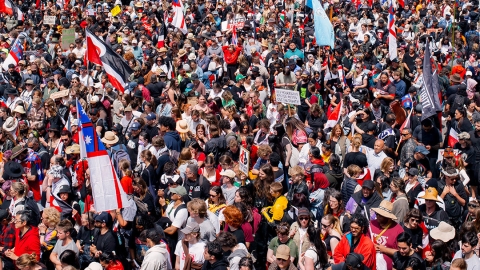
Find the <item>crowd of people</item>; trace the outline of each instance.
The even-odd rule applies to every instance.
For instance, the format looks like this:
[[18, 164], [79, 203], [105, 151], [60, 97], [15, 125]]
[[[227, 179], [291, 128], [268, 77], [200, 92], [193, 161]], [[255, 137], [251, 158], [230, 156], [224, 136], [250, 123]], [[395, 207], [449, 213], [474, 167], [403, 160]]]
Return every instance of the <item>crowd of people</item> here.
[[[391, 1], [320, 1], [334, 29], [334, 47], [324, 45], [315, 38], [315, 14], [305, 1], [213, 0], [157, 1], [4, 1], [0, 8], [0, 50], [0, 160], [0, 269], [171, 270], [211, 269], [218, 270], [318, 270], [322, 269], [421, 270], [480, 270], [479, 250], [480, 216], [480, 119], [479, 4], [478, 0]], [[96, 211], [93, 178], [83, 151], [77, 100], [88, 115], [100, 140], [105, 145], [118, 181], [128, 198], [119, 209]], [[132, 71], [123, 89], [116, 89], [111, 67], [87, 62], [87, 29], [118, 55], [108, 56], [128, 64]], [[443, 111], [433, 115], [423, 109], [426, 88], [423, 70], [431, 65]], [[300, 97], [300, 105], [277, 102], [277, 90], [291, 91]], [[395, 30], [398, 48], [392, 48], [388, 35]], [[178, 6], [183, 7], [184, 23], [178, 26]], [[432, 59], [424, 58], [427, 45]], [[388, 24], [395, 19], [396, 30]]]

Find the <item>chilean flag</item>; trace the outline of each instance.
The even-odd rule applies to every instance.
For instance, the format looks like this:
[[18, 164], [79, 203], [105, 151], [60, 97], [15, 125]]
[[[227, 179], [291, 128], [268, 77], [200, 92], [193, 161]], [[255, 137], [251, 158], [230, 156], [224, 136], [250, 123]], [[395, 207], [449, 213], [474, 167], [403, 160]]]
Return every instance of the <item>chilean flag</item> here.
[[23, 34], [23, 39], [27, 38], [24, 32], [21, 32], [11, 47], [8, 55], [3, 64], [2, 63], [2, 68], [7, 71], [9, 63], [10, 64], [14, 64], [16, 67], [18, 63], [23, 57], [24, 50], [24, 46], [21, 41], [21, 37]]
[[112, 85], [115, 88], [123, 93], [127, 84], [128, 78], [134, 72], [125, 60], [115, 52], [100, 39], [88, 30], [86, 30], [87, 45], [86, 60], [95, 64], [102, 66], [105, 70], [107, 74], [109, 81]]
[[332, 128], [337, 124], [340, 119], [341, 115], [341, 109], [343, 105], [343, 101], [342, 99], [340, 103], [339, 103], [328, 117], [328, 119], [324, 127], [326, 128], [324, 129], [330, 128], [328, 127]]
[[173, 25], [181, 30], [183, 34], [187, 34], [187, 30], [185, 22], [184, 12], [184, 8], [182, 3], [181, 0], [173, 0], [172, 2], [172, 6], [174, 14], [173, 17], [172, 21], [172, 25]]
[[81, 130], [79, 135], [80, 147], [80, 155], [82, 159], [87, 157], [91, 178], [92, 194], [94, 201], [94, 206], [97, 212], [109, 211], [121, 208], [125, 205], [127, 205], [127, 196], [121, 185], [118, 177], [114, 169], [105, 147], [101, 141], [91, 121], [78, 100], [76, 100], [77, 106], [78, 123]]
[[0, 11], [1, 13], [5, 13], [9, 15], [13, 15], [14, 11], [14, 7], [11, 2], [10, 0], [0, 0]]
[[452, 126], [450, 129], [448, 140], [448, 146], [452, 147], [457, 143], [459, 142], [458, 135], [458, 134]]

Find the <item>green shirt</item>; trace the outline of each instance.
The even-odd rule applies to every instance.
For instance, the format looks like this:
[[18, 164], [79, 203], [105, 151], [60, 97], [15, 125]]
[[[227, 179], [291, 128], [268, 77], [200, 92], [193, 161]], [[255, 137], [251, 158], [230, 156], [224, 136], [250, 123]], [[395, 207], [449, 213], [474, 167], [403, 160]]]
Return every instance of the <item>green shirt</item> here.
[[[288, 238], [290, 239], [285, 243], [282, 243], [286, 245], [290, 248], [290, 256], [296, 258], [296, 257], [298, 253], [298, 249], [293, 239]], [[269, 245], [269, 249], [273, 250], [274, 256], [276, 253], [276, 249], [277, 251], [278, 246], [282, 244], [278, 239], [278, 237], [274, 237], [271, 241]]]

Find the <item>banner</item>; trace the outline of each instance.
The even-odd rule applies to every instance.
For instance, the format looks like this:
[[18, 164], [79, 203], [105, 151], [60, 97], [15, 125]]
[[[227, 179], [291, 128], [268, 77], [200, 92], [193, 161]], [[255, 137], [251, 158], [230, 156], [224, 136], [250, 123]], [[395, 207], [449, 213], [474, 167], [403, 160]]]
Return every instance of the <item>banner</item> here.
[[[439, 103], [438, 90], [439, 89], [438, 85], [433, 86], [434, 82], [438, 83], [438, 79], [434, 80], [433, 78], [431, 61], [430, 46], [425, 46], [425, 51], [423, 65], [423, 85], [420, 91], [420, 98], [422, 106], [423, 111], [421, 120], [428, 118], [433, 115], [436, 115], [437, 111], [442, 111], [441, 104]], [[429, 44], [429, 41], [427, 40], [426, 44]]]
[[226, 31], [233, 28], [233, 26], [236, 26], [236, 29], [243, 29], [246, 19], [243, 17], [239, 17], [241, 18], [237, 18], [226, 21], [224, 21], [221, 23], [221, 27], [222, 31]]
[[71, 28], [72, 29], [64, 29], [62, 30], [61, 45], [63, 50], [68, 50], [70, 44], [75, 44], [75, 29]]
[[275, 89], [276, 98], [276, 102], [288, 104], [299, 105], [301, 105], [300, 96], [298, 91], [291, 90], [285, 89]]
[[316, 41], [317, 46], [323, 46], [327, 45], [334, 49], [334, 43], [335, 37], [334, 30], [329, 18], [326, 13], [321, 4], [319, 0], [312, 0], [313, 4], [314, 20], [314, 27], [315, 31], [314, 34]]
[[112, 16], [116, 16], [121, 13], [121, 9], [120, 6], [117, 5], [113, 8], [112, 8], [110, 12], [111, 12]]
[[44, 16], [43, 23], [49, 25], [54, 25], [56, 21], [56, 16]]
[[248, 176], [249, 170], [250, 152], [246, 149], [243, 147], [240, 148], [239, 161], [239, 171], [243, 173]]

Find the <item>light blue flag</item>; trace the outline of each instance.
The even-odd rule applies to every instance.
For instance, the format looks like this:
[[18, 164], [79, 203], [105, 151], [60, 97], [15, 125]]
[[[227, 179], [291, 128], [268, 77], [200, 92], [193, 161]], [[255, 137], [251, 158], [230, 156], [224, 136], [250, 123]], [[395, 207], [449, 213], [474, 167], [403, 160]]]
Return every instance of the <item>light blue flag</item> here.
[[315, 33], [316, 43], [319, 46], [330, 46], [333, 50], [335, 36], [333, 27], [325, 11], [318, 0], [310, 0], [313, 2], [314, 20]]

